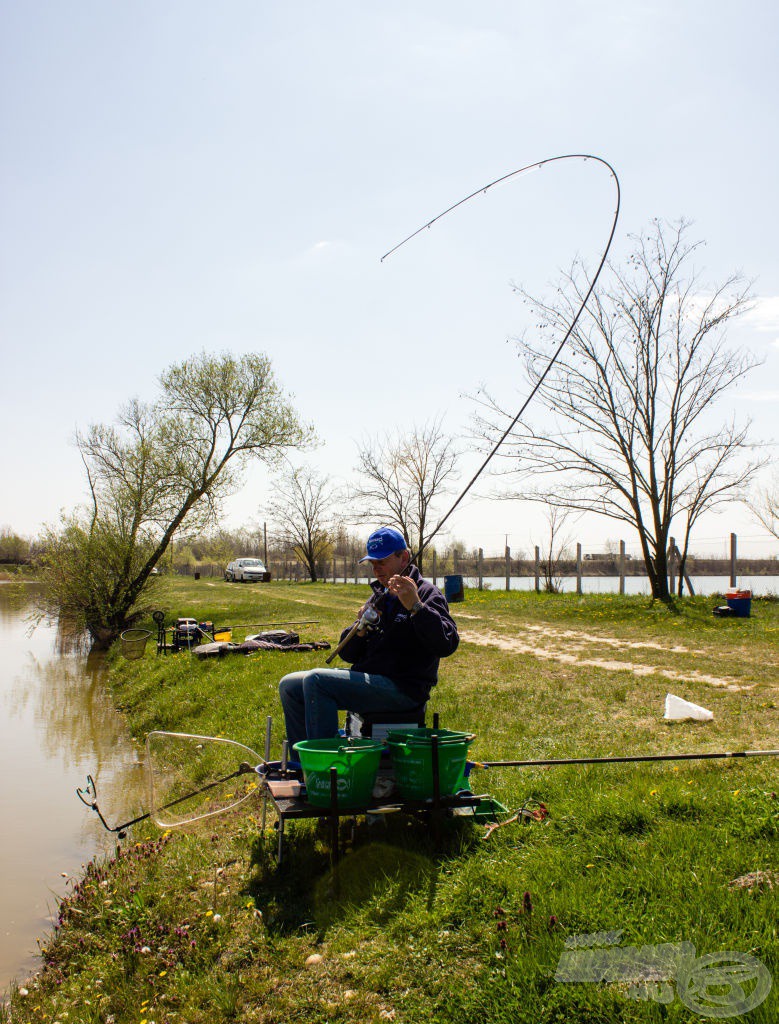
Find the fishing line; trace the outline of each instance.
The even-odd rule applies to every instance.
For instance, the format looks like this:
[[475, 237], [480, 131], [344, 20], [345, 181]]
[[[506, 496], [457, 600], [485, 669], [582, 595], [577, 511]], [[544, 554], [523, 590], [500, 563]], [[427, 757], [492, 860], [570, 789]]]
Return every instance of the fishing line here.
[[476, 197], [531, 171], [542, 168], [548, 164], [569, 160], [595, 161], [607, 169], [614, 183], [616, 191], [616, 204], [606, 244], [594, 275], [587, 291], [570, 325], [537, 381], [506, 429], [451, 506], [426, 539], [419, 538], [420, 546], [410, 562], [417, 560], [463, 500], [518, 422], [554, 365], [575, 328], [593, 291], [607, 258], [615, 233], [620, 211], [621, 193], [619, 179], [612, 165], [603, 158], [593, 154], [574, 153], [555, 156], [529, 164], [509, 173], [478, 189], [441, 212], [394, 246], [381, 258], [382, 262], [424, 231], [431, 228], [435, 223]]

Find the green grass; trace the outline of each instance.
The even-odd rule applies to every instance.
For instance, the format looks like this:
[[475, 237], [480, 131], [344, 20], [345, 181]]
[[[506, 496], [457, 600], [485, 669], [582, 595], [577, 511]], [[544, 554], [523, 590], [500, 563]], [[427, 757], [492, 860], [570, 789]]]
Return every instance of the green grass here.
[[[452, 822], [437, 837], [419, 823], [393, 816], [384, 824], [343, 824], [348, 853], [333, 872], [325, 835], [309, 822], [289, 827], [289, 857], [283, 873], [275, 870], [275, 831], [261, 832], [259, 806], [251, 803], [188, 832], [136, 831], [118, 859], [93, 865], [62, 907], [62, 922], [46, 946], [45, 968], [26, 997], [12, 994], [13, 1021], [216, 1022], [424, 1022], [428, 1024], [698, 1021], [701, 1017], [675, 997], [666, 1005], [617, 984], [555, 982], [554, 974], [568, 936], [620, 931], [623, 947], [690, 942], [699, 956], [725, 951], [753, 954], [777, 977], [779, 934], [776, 887], [731, 884], [753, 872], [778, 871], [779, 813], [776, 758], [756, 760], [474, 771], [472, 784], [514, 810], [529, 800], [543, 801], [551, 813], [545, 824], [508, 824], [484, 841], [484, 827]], [[716, 599], [685, 600], [671, 610], [640, 597], [469, 593], [453, 611], [466, 638], [457, 653], [445, 662], [431, 704], [445, 726], [477, 733], [470, 755], [479, 760], [777, 747], [779, 601], [754, 601], [750, 620], [720, 620], [710, 614]], [[286, 671], [321, 663], [323, 655], [267, 653], [200, 662], [185, 654], [156, 658], [150, 649], [140, 663], [112, 656], [110, 684], [134, 736], [158, 729], [227, 736], [261, 751], [267, 714], [274, 715], [274, 756], [282, 734], [277, 682]], [[303, 639], [335, 639], [369, 592], [366, 586], [276, 583], [251, 589], [210, 581], [171, 581], [163, 604], [170, 617], [188, 615], [225, 624], [316, 618], [318, 624], [299, 628]], [[668, 690], [714, 710], [711, 723], [665, 723], [662, 703]], [[742, 1019], [767, 1024], [778, 1017], [777, 984], [766, 1000]]]

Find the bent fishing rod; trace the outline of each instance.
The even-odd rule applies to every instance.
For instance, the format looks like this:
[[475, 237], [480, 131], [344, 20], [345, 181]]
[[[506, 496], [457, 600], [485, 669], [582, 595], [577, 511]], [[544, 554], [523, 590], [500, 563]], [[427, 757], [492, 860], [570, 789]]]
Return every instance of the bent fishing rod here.
[[[615, 208], [606, 244], [588, 289], [565, 334], [515, 416], [474, 473], [449, 509], [426, 538], [420, 537], [420, 545], [400, 574], [407, 575], [411, 565], [416, 562], [460, 504], [514, 428], [536, 394], [554, 365], [574, 330], [591, 296], [606, 261], [615, 234], [620, 211], [621, 193], [619, 179], [612, 165], [603, 158], [593, 154], [574, 153], [555, 156], [526, 165], [495, 180], [471, 193], [441, 212], [410, 234], [381, 257], [382, 262], [424, 231], [431, 228], [436, 222], [476, 197], [485, 194], [491, 189], [548, 164], [569, 160], [594, 161], [605, 167], [613, 179], [616, 191]], [[329, 665], [345, 646], [360, 629], [370, 629], [377, 625], [379, 618], [378, 606], [385, 595], [379, 592], [370, 598], [360, 617], [346, 634], [326, 660]]]

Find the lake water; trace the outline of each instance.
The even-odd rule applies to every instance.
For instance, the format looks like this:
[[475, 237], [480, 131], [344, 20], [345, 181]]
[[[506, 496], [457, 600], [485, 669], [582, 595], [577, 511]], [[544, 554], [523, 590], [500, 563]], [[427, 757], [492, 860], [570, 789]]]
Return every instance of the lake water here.
[[[737, 576], [737, 585], [743, 589], [752, 589], [753, 596], [770, 595], [779, 595], [779, 576]], [[726, 576], [690, 576], [697, 595], [723, 594], [730, 586], [730, 579]], [[584, 593], [619, 593], [619, 578], [603, 576], [584, 576], [582, 580], [582, 589]], [[651, 590], [648, 578], [644, 576], [625, 576], [625, 593], [635, 595], [644, 594], [649, 596]], [[534, 589], [535, 581], [533, 577], [511, 577], [511, 589], [526, 591]], [[484, 584], [492, 590], [505, 590], [505, 577], [484, 577]], [[562, 592], [576, 592], [576, 577], [564, 577], [560, 580]], [[474, 589], [478, 586], [478, 577], [465, 577], [465, 586]], [[443, 577], [438, 577], [438, 585], [443, 588]]]
[[114, 709], [105, 688], [103, 661], [78, 653], [59, 653], [56, 627], [44, 624], [29, 635], [29, 606], [17, 584], [0, 584], [0, 819], [4, 836], [0, 845], [0, 993], [4, 993], [13, 979], [21, 981], [38, 967], [36, 938], [44, 939], [56, 917], [57, 897], [66, 894], [69, 876], [78, 875], [89, 858], [113, 848], [114, 838], [102, 828], [95, 814], [78, 801], [75, 791], [91, 773], [97, 782], [101, 809], [111, 824], [133, 817], [142, 801], [143, 774], [136, 747], [131, 743], [121, 716]]

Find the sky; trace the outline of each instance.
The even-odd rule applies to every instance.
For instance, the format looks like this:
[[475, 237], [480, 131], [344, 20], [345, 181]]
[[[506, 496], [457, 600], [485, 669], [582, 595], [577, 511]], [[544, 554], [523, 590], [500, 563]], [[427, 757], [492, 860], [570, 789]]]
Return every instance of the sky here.
[[[478, 198], [382, 262], [380, 256], [447, 206], [520, 166], [564, 153], [593, 153], [611, 162], [620, 177], [623, 203], [612, 254], [617, 260], [654, 217], [691, 219], [706, 279], [720, 281], [736, 270], [754, 282], [755, 309], [729, 330], [728, 344], [751, 350], [763, 365], [716, 407], [722, 418], [752, 419], [755, 438], [776, 441], [779, 394], [779, 202], [776, 189], [779, 7], [770, 0], [555, 3], [438, 1], [393, 3], [136, 0], [132, 3], [0, 0], [0, 335], [2, 375], [0, 427], [4, 442], [0, 524], [30, 536], [84, 499], [84, 477], [72, 435], [92, 422], [109, 422], [127, 398], [152, 399], [161, 370], [199, 351], [265, 352], [303, 418], [315, 424], [322, 444], [303, 460], [337, 480], [350, 479], [361, 441], [438, 417], [466, 451], [462, 477], [474, 463], [467, 431], [473, 407], [467, 396], [483, 383], [510, 408], [519, 408], [527, 390], [513, 341], [526, 325], [512, 283], [539, 293], [579, 256], [594, 264], [604, 247], [614, 209], [614, 183], [600, 164], [561, 162]], [[483, 478], [452, 518], [450, 536], [489, 553], [527, 551], [546, 537], [545, 520], [535, 506], [494, 498], [494, 483]], [[743, 553], [779, 553], [742, 504], [703, 518], [691, 545], [699, 553], [725, 554], [733, 531]], [[236, 527], [261, 520], [273, 479], [258, 466], [226, 507], [225, 524]], [[591, 517], [569, 527], [587, 550], [621, 538], [636, 552], [636, 536], [611, 521]]]

